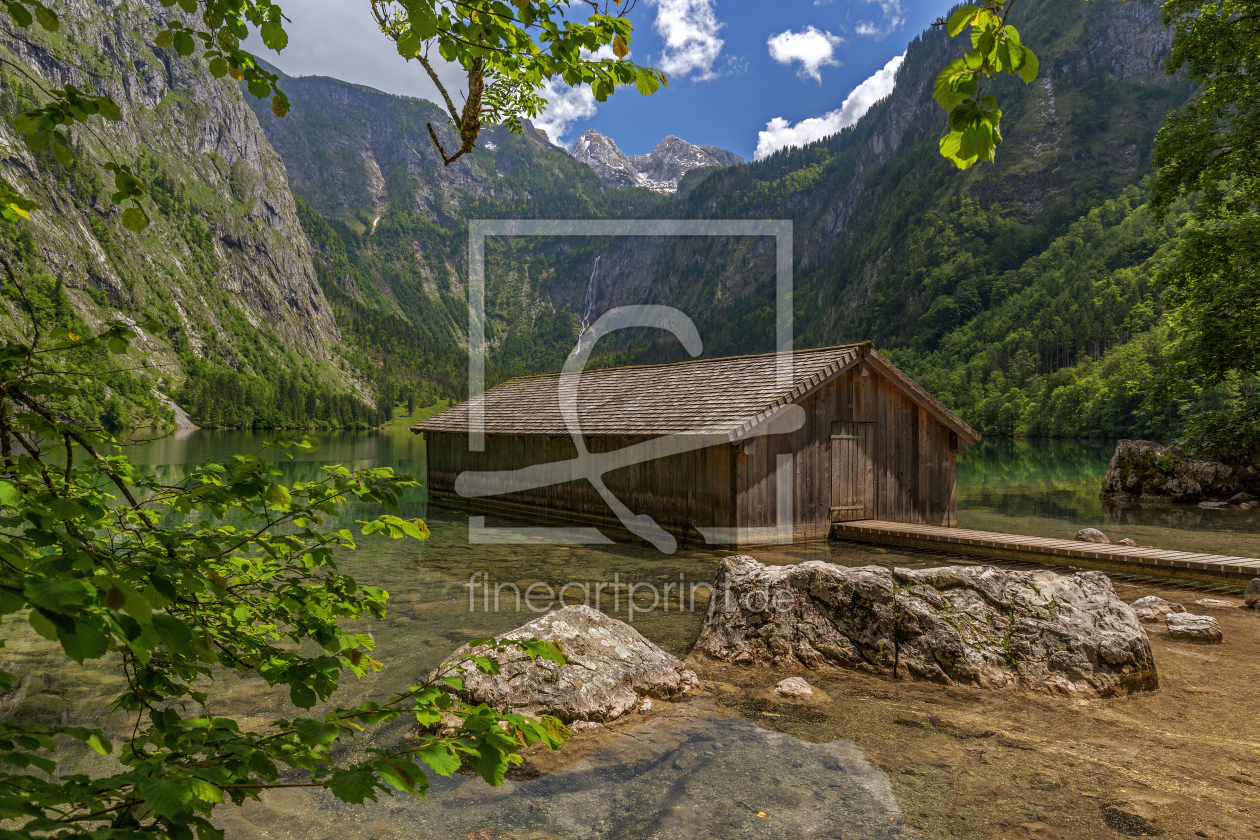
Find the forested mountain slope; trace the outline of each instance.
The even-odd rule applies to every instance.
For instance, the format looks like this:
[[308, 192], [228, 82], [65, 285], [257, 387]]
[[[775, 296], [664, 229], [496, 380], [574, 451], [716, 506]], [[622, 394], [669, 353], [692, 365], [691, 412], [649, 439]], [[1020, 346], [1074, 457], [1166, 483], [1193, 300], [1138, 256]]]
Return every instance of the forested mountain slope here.
[[[363, 400], [351, 396], [355, 378], [338, 357], [341, 340], [332, 309], [319, 286], [283, 167], [236, 86], [213, 79], [201, 60], [154, 47], [152, 39], [173, 13], [156, 0], [114, 6], [79, 0], [58, 5], [63, 27], [54, 35], [33, 28], [17, 38], [9, 29], [0, 34], [0, 50], [23, 71], [6, 66], [0, 73], [0, 128], [6, 176], [44, 209], [20, 235], [17, 227], [5, 230], [4, 246], [38, 299], [48, 304], [44, 317], [66, 325], [97, 325], [112, 318], [161, 321], [164, 332], [142, 335], [133, 352], [134, 375], [116, 378], [109, 388], [129, 390], [144, 405], [154, 389], [195, 402], [238, 401], [237, 408], [269, 413], [270, 425], [309, 422], [341, 424], [365, 421]], [[15, 114], [41, 103], [40, 86], [69, 83], [113, 97], [125, 119], [72, 133], [76, 163], [65, 167], [48, 151], [32, 152], [12, 124]], [[123, 229], [120, 208], [109, 202], [114, 180], [102, 165], [111, 160], [136, 161], [151, 193], [151, 226], [140, 235]], [[16, 306], [11, 288], [5, 305]]]
[[[1138, 186], [1148, 172], [1151, 141], [1166, 112], [1186, 100], [1189, 88], [1162, 70], [1170, 40], [1154, 0], [1026, 0], [1014, 16], [1041, 59], [1041, 75], [1030, 88], [1014, 80], [1001, 83], [1005, 137], [996, 162], [959, 173], [935, 151], [945, 118], [930, 91], [936, 74], [964, 45], [930, 29], [910, 44], [893, 93], [848, 130], [802, 149], [786, 149], [761, 162], [689, 175], [671, 198], [606, 185], [542, 138], [490, 130], [477, 154], [448, 168], [439, 167], [423, 123], [443, 118], [436, 106], [326, 79], [286, 79], [294, 111], [282, 122], [259, 109], [261, 123], [289, 167], [295, 190], [325, 217], [320, 249], [327, 278], [363, 313], [386, 312], [422, 335], [429, 363], [449, 381], [465, 343], [466, 218], [788, 218], [794, 222], [796, 336], [802, 345], [870, 338], [937, 383], [936, 390], [979, 426], [991, 431], [1115, 432], [1117, 419], [1104, 429], [1068, 422], [1032, 427], [1016, 417], [1035, 403], [1028, 383], [1093, 360], [1156, 324], [1159, 308], [1151, 267], [1180, 222], [1148, 231]], [[773, 340], [774, 248], [768, 240], [563, 237], [491, 241], [487, 249], [488, 323], [493, 378], [557, 366], [581, 327], [612, 306], [649, 302], [678, 306], [697, 320], [709, 355], [769, 350]], [[676, 358], [674, 343], [639, 334], [608, 343], [603, 362]], [[1063, 258], [1084, 237], [1093, 256]], [[984, 397], [994, 387], [1003, 399]]]

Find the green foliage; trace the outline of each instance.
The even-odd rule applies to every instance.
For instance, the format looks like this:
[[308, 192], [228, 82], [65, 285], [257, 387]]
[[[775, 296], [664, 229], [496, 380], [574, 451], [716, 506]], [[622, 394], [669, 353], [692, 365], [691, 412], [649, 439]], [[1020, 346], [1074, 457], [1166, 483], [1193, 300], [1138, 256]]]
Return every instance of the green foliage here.
[[1179, 397], [1199, 383], [1210, 385], [1260, 375], [1260, 52], [1260, 25], [1254, 3], [1243, 0], [1169, 0], [1162, 8], [1163, 21], [1173, 29], [1173, 48], [1166, 65], [1169, 73], [1182, 72], [1201, 87], [1191, 101], [1171, 114], [1157, 137], [1154, 160], [1157, 166], [1152, 205], [1158, 213], [1166, 212], [1179, 197], [1198, 194], [1194, 223], [1186, 230], [1176, 259], [1169, 264], [1161, 279], [1167, 284], [1166, 302], [1172, 310], [1175, 344], [1160, 394]]
[[[497, 0], [465, 0], [454, 5], [433, 0], [372, 0], [372, 11], [383, 33], [394, 41], [402, 58], [418, 60], [442, 95], [452, 124], [458, 129], [462, 146], [448, 155], [430, 124], [429, 134], [447, 166], [472, 150], [483, 123], [504, 125], [517, 135], [523, 130], [522, 117], [535, 118], [548, 106], [543, 91], [548, 82], [558, 79], [569, 85], [589, 85], [597, 101], [604, 102], [617, 87], [633, 84], [642, 95], [649, 95], [668, 83], [664, 73], [628, 60], [633, 28], [627, 15], [636, 2], [615, 0], [616, 15], [609, 4], [588, 3], [592, 11], [584, 22], [571, 13], [574, 6], [584, 9], [588, 4], [562, 0], [519, 0], [515, 9]], [[454, 103], [430, 57], [434, 50], [447, 62], [457, 62], [467, 75], [466, 99], [462, 109]], [[598, 57], [602, 47], [612, 47], [613, 57]]]
[[1162, 306], [1155, 287], [1157, 275], [1175, 248], [1185, 209], [1159, 223], [1141, 202], [1140, 191], [1133, 188], [1074, 223], [1065, 234], [1011, 269], [991, 245], [1018, 240], [1020, 228], [994, 207], [987, 211], [964, 201], [950, 214], [932, 214], [927, 225], [908, 232], [907, 252], [914, 255], [918, 292], [926, 306], [907, 348], [888, 351], [896, 362], [983, 434], [1066, 437], [1133, 436], [1168, 439], [1180, 430], [1194, 402], [1147, 402], [1148, 385], [1164, 367], [1168, 328], [1160, 325]]
[[960, 169], [967, 169], [978, 161], [993, 161], [997, 144], [1002, 141], [999, 125], [1002, 115], [995, 96], [982, 94], [984, 83], [1003, 72], [1015, 75], [1029, 85], [1038, 76], [1039, 62], [1032, 50], [1021, 43], [1019, 32], [1006, 22], [1015, 0], [996, 0], [987, 4], [963, 6], [955, 10], [944, 24], [951, 38], [970, 28], [971, 49], [962, 58], [953, 60], [936, 78], [933, 90], [937, 102], [948, 111], [948, 131], [939, 141], [940, 154]]
[[[354, 804], [397, 790], [422, 797], [429, 782], [422, 765], [447, 776], [466, 758], [489, 783], [498, 784], [520, 748], [539, 741], [556, 748], [568, 735], [558, 721], [495, 712], [456, 700], [460, 674], [482, 663], [456, 664], [392, 697], [244, 730], [234, 720], [203, 713], [205, 681], [235, 670], [287, 688], [292, 702], [301, 710], [332, 701], [340, 680], [377, 669], [371, 634], [346, 631], [346, 621], [385, 615], [388, 594], [339, 572], [334, 553], [355, 548], [356, 533], [425, 539], [424, 523], [399, 516], [398, 496], [419, 482], [385, 468], [324, 467], [318, 478], [285, 486], [263, 453], [200, 466], [174, 484], [133, 468], [110, 433], [66, 418], [80, 384], [73, 354], [100, 348], [117, 357], [126, 353], [137, 334], [122, 322], [88, 338], [62, 328], [46, 331], [31, 305], [23, 336], [0, 343], [0, 529], [0, 614], [25, 613], [32, 628], [77, 662], [95, 661], [125, 677], [126, 689], [113, 704], [136, 720], [117, 749], [100, 729], [0, 721], [0, 811], [19, 837], [178, 838], [224, 836], [210, 821], [214, 808], [228, 801], [238, 805], [268, 788], [313, 783]], [[459, 722], [449, 735], [426, 732], [392, 750], [374, 748], [358, 761], [337, 763], [333, 749], [363, 729], [407, 718], [431, 728], [446, 715]], [[71, 740], [117, 760], [96, 774], [58, 775], [59, 749]], [[345, 501], [382, 505], [387, 513], [351, 528], [334, 524]], [[554, 643], [492, 643], [564, 663]], [[314, 438], [275, 439], [268, 453], [313, 449]], [[0, 682], [10, 688], [16, 678], [0, 671]]]

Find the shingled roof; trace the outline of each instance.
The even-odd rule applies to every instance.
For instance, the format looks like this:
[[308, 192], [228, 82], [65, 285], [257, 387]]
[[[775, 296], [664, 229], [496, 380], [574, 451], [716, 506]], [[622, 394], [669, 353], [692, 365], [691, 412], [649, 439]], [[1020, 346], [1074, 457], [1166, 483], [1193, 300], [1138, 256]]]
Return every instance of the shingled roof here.
[[[759, 424], [777, 407], [793, 403], [864, 358], [970, 444], [980, 439], [977, 433], [865, 343], [794, 351], [792, 385], [784, 389], [776, 383], [776, 353], [686, 361], [676, 363], [587, 370], [582, 373], [579, 395], [580, 428], [585, 435], [654, 435], [688, 433], [725, 435], [735, 440]], [[538, 435], [568, 435], [558, 399], [559, 373], [513, 379], [484, 393], [484, 431], [489, 434]], [[468, 403], [462, 403], [411, 427], [413, 431], [465, 432], [469, 431]]]

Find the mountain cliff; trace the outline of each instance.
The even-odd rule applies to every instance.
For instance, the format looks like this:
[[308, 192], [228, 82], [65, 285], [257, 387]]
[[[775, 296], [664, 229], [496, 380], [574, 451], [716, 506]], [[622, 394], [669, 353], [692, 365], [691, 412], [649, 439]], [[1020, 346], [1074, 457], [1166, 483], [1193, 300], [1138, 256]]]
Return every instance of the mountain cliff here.
[[[154, 317], [166, 326], [165, 334], [142, 334], [134, 352], [150, 386], [172, 395], [195, 369], [223, 369], [246, 375], [291, 373], [333, 391], [350, 388], [353, 379], [340, 360], [341, 335], [319, 284], [283, 165], [236, 86], [213, 79], [201, 60], [154, 47], [153, 38], [173, 12], [156, 0], [116, 5], [74, 0], [58, 6], [63, 28], [53, 36], [38, 30], [0, 33], [0, 50], [29, 76], [7, 66], [0, 74], [3, 115], [0, 128], [5, 174], [21, 191], [44, 206], [24, 231], [14, 226], [7, 235], [32, 281], [54, 278], [74, 316], [93, 326], [115, 316], [140, 322]], [[54, 87], [69, 82], [113, 97], [125, 119], [72, 133], [76, 163], [65, 168], [46, 152], [32, 152], [12, 125], [13, 115], [42, 101], [34, 80]], [[119, 208], [110, 204], [112, 176], [101, 168], [109, 159], [130, 162], [147, 181], [152, 197], [151, 226], [140, 235], [122, 228]]]
[[646, 155], [626, 156], [612, 139], [593, 129], [587, 129], [573, 144], [568, 151], [573, 158], [589, 166], [605, 185], [622, 188], [633, 187], [645, 187], [659, 193], [667, 194], [676, 192], [680, 181], [687, 172], [702, 168], [735, 166], [746, 162], [736, 154], [713, 146], [696, 146], [670, 134], [663, 139], [652, 152]]

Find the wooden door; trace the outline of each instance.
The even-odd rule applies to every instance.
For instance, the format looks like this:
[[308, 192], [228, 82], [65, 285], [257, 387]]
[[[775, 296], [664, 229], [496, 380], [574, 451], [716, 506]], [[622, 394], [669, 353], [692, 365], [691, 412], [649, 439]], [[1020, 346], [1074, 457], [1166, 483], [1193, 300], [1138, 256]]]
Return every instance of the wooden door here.
[[832, 423], [832, 432], [830, 438], [832, 465], [831, 522], [840, 522], [874, 518], [874, 474], [871, 449], [873, 444], [874, 422], [845, 422], [837, 421]]

